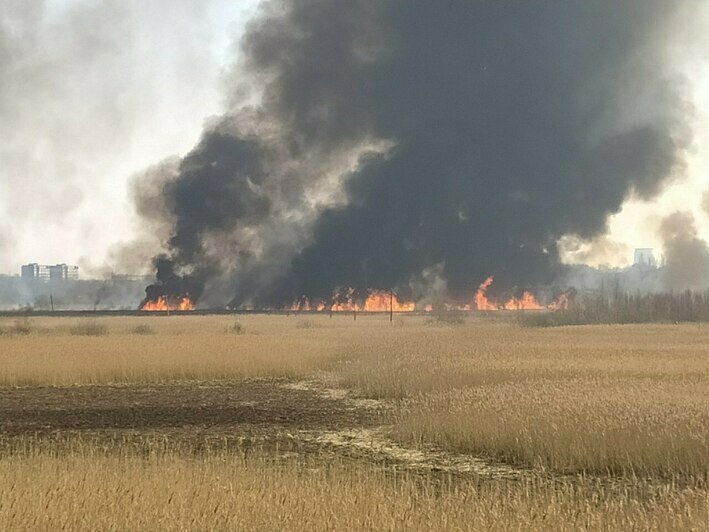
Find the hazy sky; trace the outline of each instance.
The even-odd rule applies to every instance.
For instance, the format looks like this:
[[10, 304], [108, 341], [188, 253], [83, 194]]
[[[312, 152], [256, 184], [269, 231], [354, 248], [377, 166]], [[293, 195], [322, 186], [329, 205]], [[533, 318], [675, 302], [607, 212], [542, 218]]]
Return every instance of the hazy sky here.
[[692, 153], [686, 162], [686, 176], [667, 187], [660, 196], [649, 202], [642, 202], [631, 199], [625, 203], [623, 210], [609, 219], [609, 234], [595, 242], [582, 244], [577, 255], [570, 254], [566, 257], [570, 262], [589, 263], [593, 265], [609, 264], [622, 267], [632, 260], [632, 253], [634, 247], [653, 247], [658, 260], [663, 252], [658, 230], [664, 216], [677, 210], [690, 211], [695, 215], [700, 236], [709, 242], [709, 210], [702, 209], [703, 197], [709, 197], [709, 39], [705, 31], [709, 24], [709, 2], [695, 2], [696, 11], [693, 16], [696, 25], [684, 27], [682, 34], [667, 36], [668, 47], [676, 65], [677, 71], [691, 89], [692, 98], [687, 104], [695, 108], [695, 120], [693, 126], [694, 143]]
[[[78, 263], [85, 270], [102, 268], [111, 247], [133, 236], [135, 222], [128, 194], [129, 177], [171, 155], [183, 155], [197, 142], [205, 119], [223, 110], [225, 74], [236, 58], [235, 43], [258, 0], [0, 0], [0, 272], [15, 273], [25, 262]], [[686, 34], [667, 37], [679, 73], [691, 87], [697, 112], [694, 155], [687, 162], [687, 176], [650, 203], [629, 202], [621, 213], [610, 220], [611, 235], [589, 244], [567, 245], [569, 261], [623, 265], [632, 257], [632, 247], [659, 247], [656, 228], [663, 215], [679, 208], [695, 211], [703, 238], [709, 238], [708, 219], [700, 210], [702, 192], [709, 189], [709, 45], [701, 32], [689, 28]], [[695, 18], [709, 22], [707, 8]]]
[[132, 218], [127, 183], [130, 176], [168, 156], [186, 152], [196, 142], [205, 119], [221, 110], [223, 74], [234, 56], [233, 47], [255, 2], [248, 0], [108, 0], [0, 0], [0, 216], [0, 272], [16, 272], [24, 262], [67, 262], [100, 267], [108, 249], [117, 241], [130, 238]]

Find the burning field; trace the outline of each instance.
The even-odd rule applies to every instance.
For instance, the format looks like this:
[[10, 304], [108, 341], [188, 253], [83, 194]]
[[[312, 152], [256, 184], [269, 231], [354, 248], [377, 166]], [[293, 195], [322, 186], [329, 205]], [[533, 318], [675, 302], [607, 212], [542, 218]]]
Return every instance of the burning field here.
[[159, 296], [154, 300], [146, 300], [140, 304], [139, 310], [148, 312], [167, 311], [190, 311], [195, 309], [194, 303], [192, 301], [189, 296], [175, 297], [163, 296]]
[[[468, 312], [472, 311], [529, 310], [566, 310], [573, 298], [573, 291], [563, 293], [546, 304], [541, 304], [531, 292], [523, 291], [519, 297], [514, 296], [497, 298], [488, 298], [488, 290], [495, 279], [491, 276], [481, 283], [469, 303], [458, 303], [442, 300], [431, 301], [427, 299], [418, 301], [401, 298], [391, 290], [368, 289], [363, 293], [351, 288], [335, 291], [330, 299], [311, 299], [306, 296], [294, 300], [291, 304], [273, 309], [267, 307], [254, 309], [265, 311], [271, 310], [301, 312], [339, 312], [390, 313], [448, 311]], [[167, 259], [162, 259], [162, 264], [159, 271], [157, 283], [149, 286], [146, 290], [146, 297], [139, 306], [139, 311], [154, 312], [185, 311], [196, 310], [196, 301], [185, 286], [185, 280], [172, 272], [172, 263]]]
[[[123, 252], [129, 257], [153, 255], [157, 281], [148, 288], [142, 310], [229, 309], [372, 312], [531, 310], [565, 308], [576, 285], [563, 256], [604, 238], [609, 216], [619, 211], [628, 197], [650, 200], [684, 171], [692, 140], [689, 126], [696, 117], [666, 50], [666, 36], [689, 22], [681, 5], [657, 1], [589, 4], [580, 0], [506, 9], [496, 4], [453, 4], [444, 9], [424, 3], [273, 0], [263, 4], [239, 44], [239, 56], [223, 113], [209, 121], [196, 145], [183, 157], [167, 159], [142, 173], [131, 191], [146, 233]], [[707, 287], [707, 275], [690, 263], [709, 265], [709, 246], [698, 237], [698, 219], [691, 213], [674, 213], [660, 224], [658, 236], [667, 252], [667, 275], [652, 290]]]
[[[32, 84], [39, 76], [32, 61], [14, 63], [22, 50], [53, 67], [44, 90], [0, 90], [0, 113], [16, 115], [39, 131], [92, 131], [76, 151], [87, 152], [119, 136], [113, 124], [131, 124], [123, 103], [137, 93], [144, 135], [163, 129], [181, 155], [168, 156], [128, 180], [137, 234], [107, 251], [106, 270], [154, 275], [152, 282], [131, 274], [126, 317], [100, 315], [100, 299], [112, 283], [100, 281], [79, 299], [86, 317], [62, 315], [56, 289], [83, 280], [56, 279], [37, 264], [25, 266], [13, 289], [29, 305], [12, 317], [0, 315], [0, 529], [17, 530], [709, 530], [709, 331], [709, 251], [700, 204], [650, 217], [647, 230], [665, 254], [659, 267], [643, 247], [640, 262], [621, 271], [592, 265], [618, 262], [625, 251], [612, 237], [614, 216], [631, 202], [645, 206], [696, 167], [696, 124], [706, 122], [694, 106], [696, 88], [685, 49], [706, 32], [695, 0], [602, 0], [450, 2], [411, 0], [263, 0], [251, 9], [230, 1], [251, 18], [228, 33], [241, 35], [229, 50], [205, 53], [226, 37], [214, 34], [192, 50], [189, 42], [223, 15], [218, 2], [186, 2], [191, 20], [179, 20], [167, 2], [149, 2], [150, 23], [133, 32], [133, 16], [144, 2], [106, 2], [112, 17], [96, 23], [77, 6], [44, 9], [44, 2], [13, 2], [0, 9], [0, 71]], [[23, 198], [49, 197], [53, 235], [64, 234], [64, 216], [78, 216], [85, 240], [95, 235], [77, 183], [103, 166], [64, 158], [68, 137], [56, 143], [63, 155], [43, 164], [68, 174], [51, 194], [24, 181], [48, 145], [29, 134], [27, 156], [3, 147], [18, 168], [8, 181], [23, 189], [7, 211], [41, 218], [45, 210]], [[121, 76], [136, 57], [161, 82], [189, 90], [189, 104], [200, 105], [209, 89], [202, 73], [220, 65], [221, 106], [199, 131], [172, 131], [173, 124], [198, 122], [187, 109], [152, 113], [151, 96], [122, 83], [96, 84], [94, 65], [107, 65]], [[67, 93], [75, 100], [68, 123], [44, 123], [61, 105], [34, 108], [17, 97], [24, 93]], [[57, 50], [79, 50], [82, 68], [66, 68], [22, 23], [26, 17], [62, 38]], [[164, 147], [137, 134], [105, 158], [121, 162]], [[104, 102], [86, 106], [81, 89], [64, 80], [65, 71], [84, 73]], [[174, 26], [185, 36], [186, 46], [151, 46], [149, 36]], [[50, 11], [65, 11], [82, 27], [66, 36], [52, 25]], [[169, 72], [157, 69], [161, 53], [190, 49]], [[87, 127], [95, 107], [111, 111], [106, 130]], [[28, 287], [46, 292], [45, 317], [33, 310]], [[115, 61], [108, 60], [129, 36], [140, 44]], [[99, 198], [118, 189], [113, 182], [84, 195]], [[181, 84], [179, 71], [195, 62], [197, 74]], [[16, 245], [2, 234], [0, 252]], [[172, 100], [162, 86], [153, 98]], [[124, 26], [112, 12], [130, 14]], [[199, 139], [186, 151], [182, 138]]]
[[493, 277], [489, 277], [479, 286], [472, 299], [472, 303], [463, 304], [446, 301], [426, 302], [400, 299], [393, 291], [375, 290], [369, 290], [364, 298], [357, 299], [354, 290], [350, 288], [342, 296], [339, 292], [332, 296], [332, 301], [317, 300], [312, 302], [306, 297], [295, 301], [287, 308], [293, 311], [374, 312], [432, 312], [436, 310], [470, 312], [468, 311], [531, 310], [562, 310], [568, 307], [570, 294], [563, 293], [556, 299], [545, 305], [539, 303], [533, 294], [527, 291], [523, 292], [520, 297], [513, 297], [498, 299], [490, 299], [487, 295], [487, 290], [493, 282]]

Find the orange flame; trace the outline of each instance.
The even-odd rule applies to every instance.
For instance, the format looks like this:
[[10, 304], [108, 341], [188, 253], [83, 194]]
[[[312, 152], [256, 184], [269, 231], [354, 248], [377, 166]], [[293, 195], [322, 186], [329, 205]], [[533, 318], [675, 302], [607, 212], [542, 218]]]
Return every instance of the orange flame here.
[[483, 311], [487, 311], [498, 310], [499, 306], [493, 304], [487, 299], [486, 294], [487, 290], [494, 280], [492, 276], [489, 276], [484, 282], [480, 284], [474, 296], [474, 300], [477, 310]]
[[503, 306], [504, 309], [509, 310], [542, 310], [546, 307], [538, 303], [534, 295], [529, 292], [524, 291], [521, 297], [517, 298], [513, 297], [508, 300]]
[[348, 288], [344, 295], [337, 292], [333, 295], [332, 303], [330, 309], [335, 312], [349, 312], [362, 309], [358, 308], [354, 299], [354, 288]]
[[313, 303], [305, 296], [294, 301], [288, 308], [288, 310], [295, 311], [321, 311], [330, 310], [334, 312], [350, 312], [354, 311], [369, 312], [414, 312], [416, 303], [412, 301], [401, 300], [398, 296], [394, 295], [387, 291], [381, 290], [371, 290], [368, 295], [363, 304], [356, 302], [354, 289], [348, 288], [344, 293], [336, 292], [333, 296], [332, 301], [329, 305], [323, 301]]
[[307, 297], [303, 297], [294, 301], [289, 308], [289, 310], [294, 311], [311, 311], [310, 301]]
[[[305, 296], [294, 301], [287, 309], [293, 311], [317, 311], [348, 312], [358, 311], [363, 312], [414, 312], [417, 305], [415, 301], [402, 300], [397, 296], [386, 290], [371, 290], [363, 303], [356, 301], [355, 289], [349, 288], [343, 292], [335, 292], [330, 303], [321, 300], [312, 302]], [[520, 297], [511, 297], [504, 301], [488, 300], [487, 291], [495, 279], [491, 275], [480, 284], [474, 296], [472, 304], [442, 303], [442, 308], [448, 311], [471, 311], [476, 309], [480, 311], [515, 310], [565, 310], [569, 308], [570, 302], [570, 296], [566, 293], [561, 294], [558, 298], [547, 305], [540, 304], [534, 295], [528, 291], [524, 291]], [[420, 302], [419, 308], [426, 312], [433, 312], [433, 304]]]
[[400, 301], [398, 297], [389, 292], [378, 290], [373, 290], [367, 297], [364, 304], [364, 311], [369, 312], [383, 312], [392, 310], [394, 312], [413, 312], [415, 309], [415, 302], [411, 301]]
[[477, 309], [483, 311], [506, 310], [542, 310], [546, 308], [537, 301], [534, 295], [525, 290], [520, 298], [512, 297], [507, 301], [500, 303], [491, 302], [486, 295], [487, 290], [493, 282], [494, 278], [490, 275], [479, 287], [475, 294], [474, 299]]
[[175, 298], [168, 298], [164, 296], [160, 296], [157, 300], [150, 300], [145, 302], [141, 305], [140, 310], [145, 311], [191, 311], [195, 308], [193, 303], [189, 297], [187, 296]]
[[568, 310], [571, 302], [570, 297], [568, 293], [561, 293], [558, 298], [547, 306], [548, 309], [553, 311], [564, 310]]

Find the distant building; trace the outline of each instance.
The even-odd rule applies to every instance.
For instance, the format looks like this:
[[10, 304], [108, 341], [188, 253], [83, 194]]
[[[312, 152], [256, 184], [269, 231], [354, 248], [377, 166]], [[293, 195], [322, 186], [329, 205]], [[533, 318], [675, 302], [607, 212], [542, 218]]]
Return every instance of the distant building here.
[[73, 266], [65, 264], [49, 265], [43, 265], [35, 263], [31, 263], [21, 266], [21, 275], [22, 279], [46, 282], [53, 281], [79, 280], [79, 270], [78, 266]]
[[21, 277], [26, 280], [34, 280], [49, 281], [50, 277], [49, 271], [49, 267], [45, 265], [41, 265], [36, 263], [32, 263], [21, 266]]
[[58, 265], [48, 266], [50, 278], [50, 280], [55, 281], [78, 280], [79, 276], [78, 271], [78, 266], [73, 266], [65, 264], [56, 264]]
[[657, 267], [657, 263], [655, 258], [654, 253], [652, 248], [636, 248], [634, 254], [634, 265], [640, 265], [655, 268]]

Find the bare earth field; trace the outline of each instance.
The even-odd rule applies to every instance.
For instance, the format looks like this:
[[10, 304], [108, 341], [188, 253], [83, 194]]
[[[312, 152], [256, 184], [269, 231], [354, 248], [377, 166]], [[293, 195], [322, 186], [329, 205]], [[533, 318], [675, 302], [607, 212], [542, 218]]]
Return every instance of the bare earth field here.
[[383, 315], [343, 316], [162, 316], [85, 319], [63, 318], [8, 319], [0, 322], [0, 523], [9, 530], [82, 529], [88, 530], [281, 529], [479, 529], [704, 530], [709, 521], [709, 325], [592, 326], [536, 329], [517, 326], [513, 316], [503, 315], [464, 318], [396, 316], [393, 324]]

